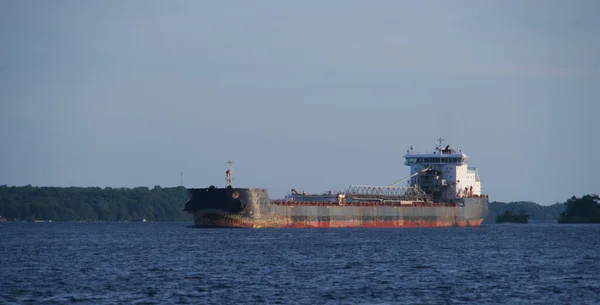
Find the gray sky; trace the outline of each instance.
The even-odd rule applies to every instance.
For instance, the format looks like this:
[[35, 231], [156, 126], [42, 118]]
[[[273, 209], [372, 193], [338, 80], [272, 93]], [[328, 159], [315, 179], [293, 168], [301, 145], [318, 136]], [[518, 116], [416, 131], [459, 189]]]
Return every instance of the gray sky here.
[[598, 117], [600, 113], [600, 2], [596, 1], [250, 1], [46, 1], [0, 0], [0, 184], [12, 185], [129, 187], [178, 186], [183, 171], [185, 187], [223, 186], [227, 159], [234, 159], [234, 186], [268, 188], [271, 197], [281, 197], [293, 188], [310, 192], [345, 189], [349, 184], [387, 185], [410, 173], [402, 157], [411, 144], [424, 153], [433, 149], [434, 139], [440, 136], [470, 156], [469, 165], [478, 167], [484, 191], [495, 201], [531, 200], [543, 204], [562, 202], [571, 196], [600, 192]]

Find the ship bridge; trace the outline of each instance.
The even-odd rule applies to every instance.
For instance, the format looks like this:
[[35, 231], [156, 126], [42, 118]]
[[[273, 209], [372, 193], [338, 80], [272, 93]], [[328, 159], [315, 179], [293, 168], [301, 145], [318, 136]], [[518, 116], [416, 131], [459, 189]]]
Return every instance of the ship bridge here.
[[405, 155], [405, 165], [420, 164], [456, 164], [458, 165], [467, 164], [467, 155], [460, 153], [462, 154], [449, 154], [445, 155], [435, 154], [409, 154]]
[[414, 150], [414, 146], [409, 150], [405, 156], [405, 165], [418, 164], [456, 164], [461, 165], [467, 163], [467, 156], [461, 150], [457, 151], [453, 149], [448, 145], [444, 148], [442, 148], [442, 143], [443, 139], [439, 138], [438, 141], [439, 145], [438, 145], [433, 153], [416, 153]]

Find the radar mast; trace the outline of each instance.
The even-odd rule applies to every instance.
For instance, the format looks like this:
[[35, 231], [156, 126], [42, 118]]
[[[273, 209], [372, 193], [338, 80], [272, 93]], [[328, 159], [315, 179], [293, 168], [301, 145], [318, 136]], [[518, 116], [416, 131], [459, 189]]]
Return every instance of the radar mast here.
[[442, 150], [443, 150], [442, 144], [445, 139], [440, 137], [441, 138], [436, 139], [436, 143], [438, 143], [437, 148], [436, 146], [436, 150], [438, 150], [439, 154], [442, 154]]
[[234, 162], [230, 160], [226, 163], [228, 163], [228, 168], [226, 172], [226, 177], [227, 187], [232, 187], [232, 179], [233, 181], [232, 174], [232, 165]]

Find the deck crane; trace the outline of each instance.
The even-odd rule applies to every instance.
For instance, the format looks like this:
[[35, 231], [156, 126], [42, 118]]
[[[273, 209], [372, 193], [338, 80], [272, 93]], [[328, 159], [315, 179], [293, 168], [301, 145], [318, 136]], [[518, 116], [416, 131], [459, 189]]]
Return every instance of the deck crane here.
[[415, 174], [409, 175], [409, 176], [395, 182], [389, 185], [390, 186], [395, 186], [402, 182], [407, 180], [420, 174], [432, 169], [431, 166], [429, 166], [421, 170], [414, 173]]

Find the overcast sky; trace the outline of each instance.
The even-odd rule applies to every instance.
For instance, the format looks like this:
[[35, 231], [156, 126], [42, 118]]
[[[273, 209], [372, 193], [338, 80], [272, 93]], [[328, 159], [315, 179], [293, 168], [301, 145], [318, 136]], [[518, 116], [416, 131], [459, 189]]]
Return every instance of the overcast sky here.
[[268, 188], [271, 197], [282, 197], [292, 188], [313, 192], [344, 189], [350, 184], [386, 185], [410, 174], [402, 157], [411, 144], [424, 153], [433, 149], [434, 139], [440, 136], [469, 155], [469, 165], [478, 167], [484, 192], [497, 201], [531, 200], [545, 205], [564, 201], [573, 195], [600, 193], [600, 139], [598, 123], [600, 112], [600, 1], [484, 1], [149, 1], [42, 1], [0, 0], [0, 185], [133, 187], [179, 186], [182, 171], [185, 187], [223, 186], [227, 159], [234, 159], [234, 186]]

